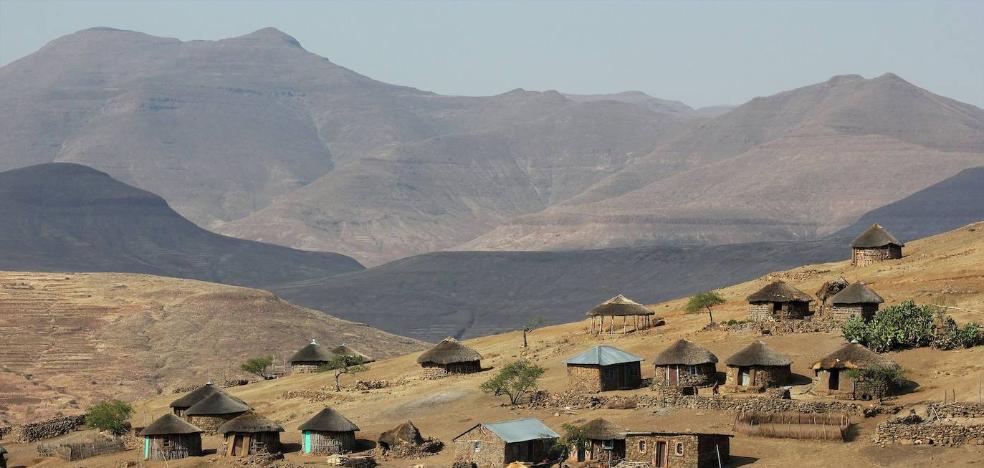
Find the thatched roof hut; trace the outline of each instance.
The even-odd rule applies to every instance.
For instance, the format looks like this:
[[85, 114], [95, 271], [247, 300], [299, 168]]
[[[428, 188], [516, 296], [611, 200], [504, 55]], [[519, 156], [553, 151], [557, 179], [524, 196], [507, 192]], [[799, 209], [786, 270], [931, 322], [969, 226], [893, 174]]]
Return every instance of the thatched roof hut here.
[[757, 321], [792, 319], [802, 318], [809, 313], [809, 304], [813, 299], [806, 293], [782, 281], [776, 281], [767, 285], [747, 297], [750, 318]]
[[223, 391], [209, 380], [204, 386], [198, 388], [171, 402], [170, 405], [174, 414], [179, 416], [183, 416], [185, 411], [201, 401], [215, 393]]
[[864, 369], [877, 367], [894, 368], [899, 369], [899, 365], [887, 357], [874, 352], [857, 343], [848, 343], [816, 362], [812, 367], [815, 373], [813, 391], [818, 394], [835, 396], [845, 398], [866, 400], [884, 395], [889, 389], [878, 383], [865, 382], [861, 380], [856, 380], [848, 371], [854, 369]]
[[453, 338], [449, 336], [430, 349], [421, 354], [416, 361], [424, 368], [433, 367], [440, 368], [450, 373], [469, 373], [481, 371], [481, 355], [476, 351], [462, 344]]
[[625, 430], [610, 421], [600, 418], [590, 421], [581, 427], [583, 436], [586, 440], [583, 457], [585, 461], [599, 462], [606, 466], [623, 459], [625, 455]]
[[628, 321], [628, 317], [632, 317], [635, 329], [647, 328], [653, 325], [653, 318], [656, 314], [651, 309], [620, 294], [598, 305], [586, 313], [586, 316], [590, 317], [592, 321], [592, 333], [594, 333], [596, 319], [601, 321], [597, 330], [602, 333], [604, 329], [605, 317], [609, 317], [609, 332], [613, 334], [615, 327], [615, 317], [622, 317], [622, 329], [623, 333], [627, 331]]
[[716, 365], [718, 358], [708, 350], [688, 340], [680, 339], [658, 354], [654, 360], [655, 373], [654, 382], [657, 386], [672, 387], [688, 387], [712, 385], [717, 382], [717, 374]]
[[788, 381], [791, 375], [790, 367], [792, 362], [788, 356], [773, 349], [760, 340], [750, 344], [727, 359], [725, 363], [728, 367], [726, 384], [735, 387], [752, 387], [760, 389], [777, 385], [781, 385]]
[[585, 438], [591, 440], [625, 440], [625, 430], [612, 422], [602, 418], [597, 418], [590, 421], [582, 426], [582, 433]]
[[336, 347], [331, 350], [331, 353], [335, 355], [354, 356], [362, 358], [364, 363], [370, 363], [375, 361], [375, 359], [365, 354], [355, 350], [344, 344]]
[[297, 373], [316, 372], [320, 366], [332, 360], [336, 356], [328, 349], [323, 347], [313, 338], [310, 343], [306, 345], [292, 355], [289, 361], [291, 367], [291, 371]]
[[285, 431], [280, 425], [252, 411], [248, 411], [224, 423], [216, 431], [224, 436], [224, 449], [222, 453], [227, 456], [244, 456], [261, 452], [276, 453], [280, 451], [280, 438], [279, 433]]
[[424, 440], [418, 428], [409, 420], [393, 428], [382, 433], [378, 438], [378, 442], [383, 448], [388, 449], [401, 444], [406, 444], [416, 446], [422, 444]]
[[902, 250], [904, 243], [900, 241], [878, 224], [874, 224], [856, 238], [851, 244], [852, 250], [852, 265], [857, 266], [865, 266], [876, 262], [893, 259], [898, 259], [902, 257]]
[[335, 410], [330, 408], [325, 408], [298, 427], [303, 436], [303, 453], [310, 454], [330, 454], [345, 453], [351, 451], [355, 444], [355, 432], [360, 430], [359, 427]]
[[214, 432], [222, 424], [252, 409], [241, 400], [231, 396], [223, 392], [216, 392], [192, 406], [192, 407], [185, 411], [185, 415], [190, 422], [201, 428], [206, 432]]
[[144, 438], [144, 459], [151, 460], [173, 460], [193, 456], [201, 456], [201, 436], [202, 430], [171, 413], [162, 416], [146, 427], [138, 434]]
[[832, 297], [847, 287], [850, 283], [842, 277], [833, 280], [827, 281], [823, 283], [816, 293], [816, 297], [821, 303], [825, 303]]
[[884, 299], [869, 287], [862, 283], [858, 282], [852, 284], [831, 298], [830, 302], [834, 305], [874, 304], [879, 304], [884, 303]]

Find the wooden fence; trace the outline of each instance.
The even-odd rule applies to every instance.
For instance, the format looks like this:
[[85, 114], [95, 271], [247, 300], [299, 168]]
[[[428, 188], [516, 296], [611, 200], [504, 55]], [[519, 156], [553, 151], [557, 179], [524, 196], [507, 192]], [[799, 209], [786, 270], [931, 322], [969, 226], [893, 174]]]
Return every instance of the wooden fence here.
[[850, 420], [848, 414], [834, 414], [828, 413], [812, 414], [793, 412], [769, 413], [750, 412], [743, 413], [736, 417], [734, 427], [735, 431], [743, 434], [762, 437], [816, 440], [845, 440], [850, 426]]

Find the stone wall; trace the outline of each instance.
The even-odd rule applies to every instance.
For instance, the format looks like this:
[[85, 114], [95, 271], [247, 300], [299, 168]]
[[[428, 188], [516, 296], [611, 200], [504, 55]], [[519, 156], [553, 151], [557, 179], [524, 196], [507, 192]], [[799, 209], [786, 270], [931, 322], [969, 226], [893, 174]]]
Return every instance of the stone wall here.
[[75, 415], [71, 416], [60, 417], [14, 427], [10, 433], [9, 437], [16, 442], [21, 443], [26, 443], [49, 438], [57, 437], [77, 430], [85, 425], [85, 415]]
[[653, 380], [653, 386], [668, 386], [670, 383], [667, 376], [668, 372], [675, 373], [679, 371], [676, 386], [687, 387], [699, 386], [697, 387], [710, 386], [717, 382], [716, 367], [714, 363], [701, 364], [703, 365], [691, 366], [682, 365], [676, 366], [655, 366], [655, 372]]
[[302, 363], [291, 363], [291, 373], [297, 374], [304, 373], [315, 373], [319, 372], [320, 363]]
[[747, 367], [751, 381], [750, 385], [741, 385], [739, 372], [742, 368], [728, 366], [726, 373], [725, 389], [729, 391], [762, 391], [769, 387], [782, 385], [789, 381], [791, 374], [789, 366]]
[[886, 246], [875, 248], [856, 248], [852, 250], [852, 265], [857, 266], [864, 266], [883, 261], [902, 258], [902, 254], [901, 247], [895, 246]]
[[495, 467], [502, 467], [505, 462], [505, 446], [502, 440], [489, 430], [480, 425], [459, 437], [454, 442], [454, 451], [455, 459], [473, 463], [480, 468]]
[[967, 444], [984, 445], [984, 425], [962, 425], [943, 421], [937, 422], [930, 422], [908, 423], [897, 420], [891, 420], [879, 424], [876, 428], [874, 439], [875, 443], [883, 445], [891, 444], [912, 445], [923, 445], [956, 446]]
[[749, 303], [749, 319], [756, 321], [765, 321], [773, 319], [773, 307], [772, 303]]
[[567, 365], [568, 385], [571, 391], [586, 393], [595, 393], [602, 391], [601, 382], [601, 369], [597, 366]]
[[778, 413], [783, 412], [824, 413], [846, 413], [854, 415], [864, 415], [862, 406], [854, 403], [838, 401], [831, 402], [794, 400], [783, 398], [781, 392], [767, 392], [764, 396], [748, 397], [739, 397], [723, 395], [706, 396], [694, 395], [683, 395], [678, 387], [666, 387], [657, 391], [652, 395], [626, 395], [610, 396], [578, 394], [572, 392], [553, 394], [543, 391], [538, 392], [527, 407], [559, 409], [590, 409], [624, 407], [637, 408], [660, 408], [677, 407], [694, 409], [727, 411], [739, 413], [744, 412]]
[[858, 315], [864, 318], [865, 322], [871, 320], [874, 316], [878, 309], [878, 304], [841, 304], [831, 306], [825, 316], [828, 319], [839, 323], [847, 320], [853, 315]]

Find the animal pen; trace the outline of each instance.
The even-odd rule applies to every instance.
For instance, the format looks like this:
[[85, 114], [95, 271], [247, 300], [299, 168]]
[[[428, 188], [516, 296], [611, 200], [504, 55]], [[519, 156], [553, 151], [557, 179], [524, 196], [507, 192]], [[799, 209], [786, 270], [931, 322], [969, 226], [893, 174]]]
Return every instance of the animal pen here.
[[40, 443], [37, 447], [38, 455], [44, 457], [55, 456], [67, 461], [77, 461], [96, 456], [112, 453], [126, 451], [123, 441], [117, 438], [109, 438], [95, 437], [87, 441], [60, 442]]
[[749, 412], [737, 415], [734, 426], [734, 431], [742, 434], [761, 437], [809, 440], [846, 440], [850, 422], [849, 416], [843, 413], [837, 414], [822, 413], [814, 414], [791, 412], [771, 413]]

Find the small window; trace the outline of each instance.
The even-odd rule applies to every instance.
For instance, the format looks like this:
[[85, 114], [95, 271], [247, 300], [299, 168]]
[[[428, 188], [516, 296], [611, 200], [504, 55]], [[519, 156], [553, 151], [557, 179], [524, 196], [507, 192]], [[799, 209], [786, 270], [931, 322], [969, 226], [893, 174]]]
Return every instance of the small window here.
[[602, 448], [606, 450], [612, 450], [614, 447], [614, 442], [611, 440], [606, 440], [602, 441]]
[[480, 452], [481, 448], [481, 442], [479, 441], [473, 441], [473, 451], [476, 453]]
[[681, 442], [676, 442], [675, 447], [675, 454], [678, 456], [682, 456], [684, 453], [684, 444]]
[[646, 449], [647, 449], [645, 440], [641, 440], [643, 441], [639, 441], [638, 445], [640, 454], [641, 453], [646, 453]]

